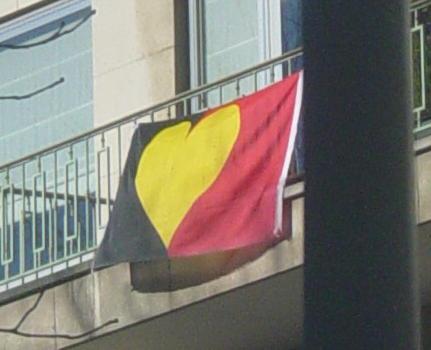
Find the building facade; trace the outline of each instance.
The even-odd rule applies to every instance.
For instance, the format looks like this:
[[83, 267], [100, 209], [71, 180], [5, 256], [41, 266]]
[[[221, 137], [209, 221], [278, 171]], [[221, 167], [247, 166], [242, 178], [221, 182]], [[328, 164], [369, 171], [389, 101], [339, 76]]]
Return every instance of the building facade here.
[[[290, 177], [285, 189], [285, 201], [291, 215], [291, 237], [248, 264], [227, 275], [171, 292], [140, 293], [132, 290], [131, 280], [154, 281], [165, 270], [158, 265], [142, 272], [140, 265], [123, 264], [99, 271], [91, 271], [91, 262], [106, 225], [135, 124], [176, 118], [206, 110], [263, 88], [302, 68], [301, 0], [1, 0], [0, 5], [0, 186], [0, 345], [5, 349], [109, 349], [173, 349], [190, 348], [227, 349], [300, 348], [302, 329], [303, 199], [303, 151], [301, 133], [298, 138]], [[431, 272], [429, 262], [431, 206], [430, 65], [431, 1], [416, 1], [411, 4], [414, 107], [411, 116], [415, 131], [416, 190], [424, 334], [429, 326], [427, 307], [431, 302]], [[185, 280], [197, 273], [186, 266], [180, 273]]]

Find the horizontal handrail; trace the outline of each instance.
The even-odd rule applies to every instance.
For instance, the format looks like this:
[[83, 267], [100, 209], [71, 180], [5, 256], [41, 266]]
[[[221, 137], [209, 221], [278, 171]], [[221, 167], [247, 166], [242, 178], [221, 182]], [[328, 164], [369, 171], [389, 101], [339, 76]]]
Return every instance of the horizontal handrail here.
[[225, 85], [232, 81], [240, 79], [260, 70], [267, 69], [273, 65], [302, 54], [302, 47], [298, 47], [275, 58], [271, 59], [218, 80], [178, 94], [176, 96], [129, 115], [123, 117], [70, 138], [37, 151], [33, 153], [7, 163], [0, 165], [0, 171], [13, 167], [22, 163], [60, 148], [64, 148], [79, 140], [88, 139], [93, 136], [100, 134], [139, 118], [141, 116], [171, 106], [195, 95], [209, 91], [218, 87], [221, 85]]
[[431, 0], [413, 0], [411, 1], [410, 10], [416, 10], [425, 7], [430, 4], [431, 4]]

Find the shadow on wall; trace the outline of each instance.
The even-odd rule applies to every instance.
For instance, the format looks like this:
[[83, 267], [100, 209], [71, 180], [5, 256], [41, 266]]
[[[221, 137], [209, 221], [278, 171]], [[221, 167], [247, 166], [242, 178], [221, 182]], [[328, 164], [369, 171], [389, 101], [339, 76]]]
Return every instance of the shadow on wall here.
[[198, 285], [210, 281], [227, 274], [242, 266], [259, 258], [264, 252], [270, 248], [268, 245], [256, 245], [245, 248], [190, 257], [183, 257], [160, 261], [131, 263], [130, 266], [132, 287], [135, 291], [148, 293], [172, 291]]
[[291, 202], [288, 200], [283, 201], [283, 232], [278, 240], [268, 243], [258, 244], [242, 248], [201, 255], [186, 257], [179, 257], [168, 260], [163, 260], [147, 262], [140, 262], [130, 263], [131, 282], [134, 291], [146, 293], [151, 293], [173, 291], [190, 287], [205, 283], [230, 273], [244, 265], [252, 262], [259, 258], [269, 249], [286, 239], [291, 239], [293, 230], [291, 214], [292, 210]]

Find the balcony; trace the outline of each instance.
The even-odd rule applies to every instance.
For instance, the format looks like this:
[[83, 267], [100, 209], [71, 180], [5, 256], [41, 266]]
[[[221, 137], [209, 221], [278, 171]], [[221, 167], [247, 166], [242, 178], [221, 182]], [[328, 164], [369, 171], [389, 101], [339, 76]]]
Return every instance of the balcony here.
[[429, 1], [415, 1], [412, 6], [411, 13], [411, 27], [412, 49], [413, 83], [413, 113], [414, 127], [416, 134], [423, 134], [422, 132], [429, 128], [431, 120], [430, 97], [431, 99], [431, 87], [430, 83], [431, 65], [431, 9]]
[[[0, 301], [8, 300], [39, 286], [60, 281], [89, 270], [97, 244], [101, 239], [111, 211], [119, 176], [124, 165], [130, 139], [136, 124], [183, 117], [233, 100], [238, 97], [252, 93], [279, 80], [302, 66], [302, 50], [298, 48], [279, 57], [215, 82], [178, 95], [171, 99], [88, 132], [0, 166]], [[414, 106], [412, 115], [417, 143], [418, 160], [424, 158], [430, 148], [424, 138], [431, 129], [431, 86], [430, 82], [431, 64], [431, 1], [415, 1], [411, 7], [413, 76], [414, 80]], [[303, 195], [302, 170], [295, 161], [285, 195], [286, 201], [294, 201]], [[418, 193], [418, 198], [427, 197], [422, 193]], [[419, 222], [428, 220], [425, 216]]]

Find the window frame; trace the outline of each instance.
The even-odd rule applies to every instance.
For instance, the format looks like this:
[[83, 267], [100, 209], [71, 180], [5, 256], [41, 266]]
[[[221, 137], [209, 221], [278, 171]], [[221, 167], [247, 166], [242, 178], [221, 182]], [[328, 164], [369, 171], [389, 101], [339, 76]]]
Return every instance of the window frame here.
[[[39, 73], [45, 70], [61, 73], [51, 81], [45, 81], [39, 85], [31, 85], [26, 89], [11, 93], [7, 92], [0, 94], [5, 100], [9, 96], [27, 96], [22, 98], [29, 106], [32, 102], [37, 107], [50, 105], [45, 101], [37, 100], [39, 93], [44, 95], [48, 93], [57, 94], [60, 99], [56, 112], [52, 113], [47, 109], [46, 118], [39, 113], [38, 118], [34, 118], [29, 122], [22, 123], [22, 128], [16, 125], [16, 130], [1, 130], [0, 138], [4, 143], [4, 139], [11, 138], [16, 134], [21, 136], [21, 132], [29, 134], [31, 128], [41, 128], [42, 124], [48, 125], [48, 131], [55, 123], [59, 124], [59, 117], [78, 108], [82, 109], [87, 117], [82, 116], [79, 123], [63, 135], [53, 136], [53, 132], [47, 131], [48, 139], [44, 141], [37, 130], [31, 135], [31, 139], [37, 140], [29, 143], [21, 149], [1, 157], [1, 164], [9, 162], [16, 158], [20, 158], [51, 145], [60, 142], [62, 137], [69, 138], [94, 126], [94, 80], [93, 76], [94, 66], [93, 27], [91, 18], [95, 11], [92, 6], [92, 0], [59, 0], [36, 8], [28, 12], [17, 12], [15, 17], [11, 17], [6, 21], [0, 24], [0, 44], [6, 44], [0, 50], [0, 55], [17, 48], [16, 52], [20, 52], [25, 55], [24, 64], [27, 60], [36, 61], [36, 59], [31, 58], [33, 46], [24, 44], [22, 49], [20, 39], [37, 32], [42, 28], [53, 27], [52, 33], [61, 33], [58, 37], [52, 36], [54, 42], [61, 37], [62, 26], [63, 20], [74, 18], [78, 15], [85, 19], [84, 23], [76, 18], [77, 28], [71, 27], [73, 32], [88, 20], [86, 31], [85, 41], [80, 39], [77, 43], [82, 43], [88, 47], [84, 61], [79, 57], [67, 51], [62, 50], [47, 52], [54, 53], [47, 56], [40, 55], [36, 56], [44, 67], [39, 72], [17, 73], [15, 77], [2, 79], [1, 88], [16, 82], [27, 76], [34, 75], [35, 82], [41, 77]], [[86, 93], [78, 96], [85, 96], [85, 103], [76, 103], [72, 106], [63, 104], [62, 101], [68, 101], [67, 90], [57, 90], [63, 92], [47, 91], [58, 85], [62, 85], [61, 89], [65, 87], [69, 90], [81, 80], [80, 70], [85, 71], [85, 81]], [[63, 77], [60, 68], [65, 61], [75, 59], [85, 63], [79, 65], [79, 72], [73, 72], [71, 79]], [[76, 53], [84, 53], [73, 41], [73, 34], [67, 37]], [[51, 39], [38, 45], [38, 40], [34, 40], [36, 49], [40, 52]], [[51, 29], [46, 32], [41, 32], [47, 39]], [[19, 112], [19, 107], [12, 112]], [[47, 69], [50, 64], [53, 68]], [[72, 91], [81, 91], [76, 88]], [[25, 115], [23, 112], [18, 115]], [[53, 28], [58, 23], [58, 27]], [[29, 82], [33, 78], [28, 78]], [[71, 67], [69, 63], [69, 72]], [[71, 32], [64, 33], [71, 34]]]
[[0, 24], [0, 43], [4, 42], [10, 39], [20, 35], [26, 32], [34, 30], [49, 23], [60, 19], [91, 6], [91, 0], [63, 0], [51, 4], [30, 12], [19, 16], [6, 22]]
[[[260, 0], [257, 2], [258, 10], [258, 33], [260, 50], [259, 51], [259, 61], [262, 62], [281, 55], [282, 51], [282, 43], [281, 39], [282, 35], [281, 16], [281, 0]], [[205, 54], [204, 29], [203, 0], [189, 0], [189, 15], [190, 75], [190, 87], [195, 88], [207, 83], [205, 75]]]

